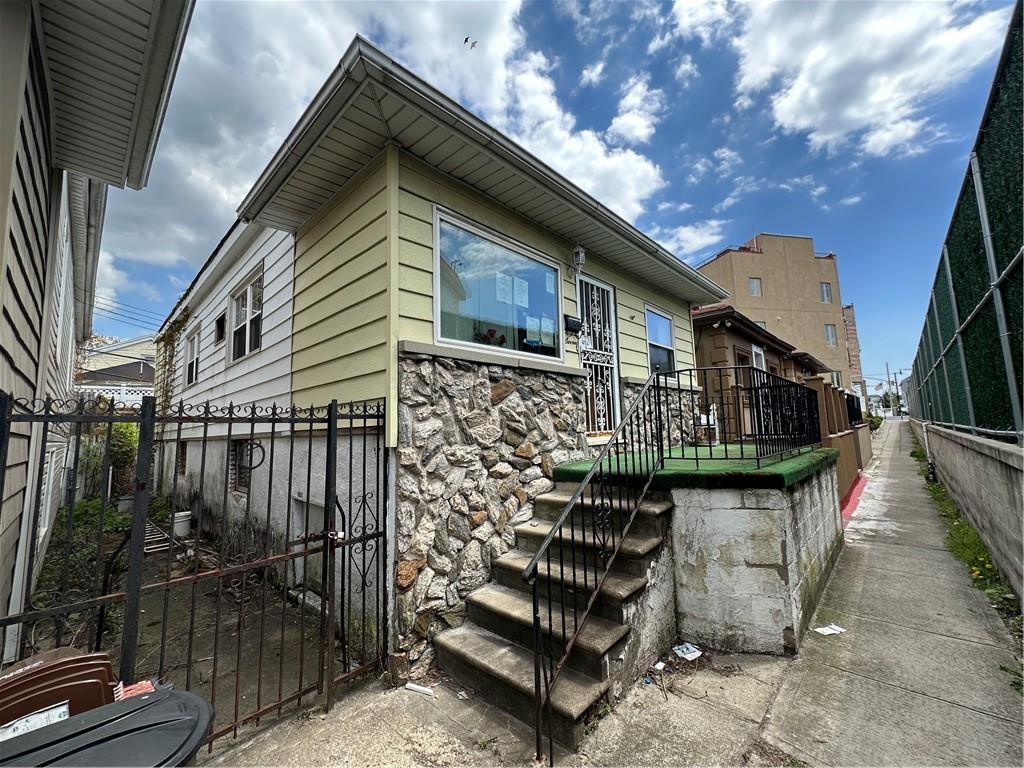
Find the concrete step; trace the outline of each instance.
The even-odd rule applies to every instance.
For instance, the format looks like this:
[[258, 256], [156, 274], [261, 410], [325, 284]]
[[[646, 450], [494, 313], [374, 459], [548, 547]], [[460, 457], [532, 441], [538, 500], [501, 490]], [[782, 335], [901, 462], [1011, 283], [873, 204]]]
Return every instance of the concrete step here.
[[[630, 530], [640, 534], [661, 536], [665, 534], [670, 520], [669, 514], [674, 506], [670, 500], [662, 498], [653, 498], [649, 496], [641, 502]], [[557, 488], [534, 499], [534, 513], [537, 518], [553, 521], [559, 517], [576, 492], [576, 486], [572, 486], [571, 490]], [[576, 509], [583, 509], [583, 515], [576, 514], [576, 519], [589, 519], [589, 513], [595, 503], [586, 491], [577, 502]], [[610, 508], [625, 515], [631, 511], [632, 501], [623, 497], [620, 501], [616, 494], [609, 500]]]
[[[642, 596], [648, 582], [645, 577], [613, 572], [609, 573], [591, 610], [603, 618], [618, 622], [624, 621], [624, 607]], [[530, 585], [523, 581], [522, 574], [530, 561], [532, 555], [517, 549], [491, 562], [492, 577], [496, 583], [530, 594]], [[575, 596], [581, 606], [589, 597], [592, 588], [589, 576], [585, 585], [581, 570], [583, 561], [577, 561], [577, 571], [574, 577], [571, 560], [560, 569], [557, 563], [552, 563], [553, 578], [550, 583], [553, 591], [561, 584], [566, 584], [565, 601], [571, 605]], [[545, 596], [549, 577], [547, 563], [542, 561], [538, 567], [538, 581]]]
[[[464, 685], [481, 693], [486, 701], [496, 704], [531, 726], [535, 724], [534, 652], [485, 630], [471, 621], [461, 627], [438, 634], [434, 640], [441, 667]], [[552, 691], [552, 729], [555, 740], [575, 751], [583, 739], [584, 717], [609, 689], [609, 681], [599, 682], [570, 668], [565, 668]]]
[[[631, 532], [622, 539], [618, 554], [612, 566], [613, 572], [642, 576], [646, 574], [648, 568], [663, 540], [661, 536]], [[561, 527], [562, 541], [560, 546], [557, 539], [553, 542], [552, 561], [559, 559], [557, 548], [561, 546], [563, 558], [571, 562], [574, 547], [578, 563], [582, 555], [582, 550], [587, 549], [588, 559], [600, 549], [600, 543], [594, 541], [593, 532], [589, 527], [584, 531], [577, 525], [574, 530], [567, 522]], [[515, 527], [518, 547], [531, 554], [537, 551], [545, 538], [554, 526], [551, 521], [536, 518]]]
[[[531, 594], [496, 584], [487, 584], [466, 597], [470, 618], [479, 626], [529, 649], [534, 649], [534, 626]], [[609, 670], [608, 655], [614, 653], [629, 634], [631, 627], [592, 614], [580, 630], [569, 659], [571, 667], [599, 680], [607, 679]], [[546, 591], [542, 596], [539, 604], [543, 633], [552, 635], [556, 646], [567, 641], [576, 628], [571, 607], [564, 611], [557, 599], [559, 595], [553, 590], [551, 594], [550, 614]], [[552, 632], [548, 632], [549, 618], [554, 627]]]

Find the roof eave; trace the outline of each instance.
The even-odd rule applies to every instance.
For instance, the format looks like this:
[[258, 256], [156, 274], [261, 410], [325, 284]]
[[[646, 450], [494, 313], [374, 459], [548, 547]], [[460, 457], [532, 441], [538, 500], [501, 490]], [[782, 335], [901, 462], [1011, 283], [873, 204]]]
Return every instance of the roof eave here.
[[487, 147], [551, 192], [565, 199], [622, 239], [686, 280], [693, 288], [691, 301], [697, 303], [721, 300], [729, 295], [726, 290], [679, 259], [646, 235], [490, 125], [388, 56], [363, 37], [357, 36], [347, 49], [338, 65], [238, 208], [238, 216], [245, 221], [254, 219], [298, 165], [304, 152], [303, 145], [317, 141], [317, 120], [332, 121], [334, 114], [325, 114], [325, 110], [349, 78], [358, 78], [358, 88], [367, 76], [418, 104], [443, 123]]
[[107, 185], [77, 174], [69, 174], [68, 187], [84, 185], [83, 206], [71, 206], [69, 213], [73, 227], [77, 224], [87, 233], [84, 242], [72, 238], [72, 256], [75, 316], [75, 337], [77, 343], [81, 343], [91, 336], [97, 272], [101, 238], [107, 199]]
[[156, 33], [150, 44], [146, 65], [146, 73], [140, 101], [137, 105], [135, 132], [127, 165], [126, 186], [140, 191], [147, 185], [170, 96], [196, 0], [183, 0], [179, 2], [169, 2], [165, 0], [159, 6], [159, 18], [153, 22]]

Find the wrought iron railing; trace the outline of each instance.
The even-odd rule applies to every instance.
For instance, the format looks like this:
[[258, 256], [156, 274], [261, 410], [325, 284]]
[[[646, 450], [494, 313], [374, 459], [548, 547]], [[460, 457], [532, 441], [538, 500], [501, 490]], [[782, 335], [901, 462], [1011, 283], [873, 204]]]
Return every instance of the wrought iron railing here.
[[[553, 766], [551, 692], [564, 666], [634, 517], [661, 463], [662, 451], [660, 440], [664, 412], [660, 383], [652, 375], [632, 403], [523, 572], [523, 579], [531, 585], [534, 629], [534, 661], [537, 757], [541, 760], [543, 725], [545, 714], [548, 727], [549, 757]], [[537, 579], [542, 567], [545, 579]]]
[[821, 442], [817, 395], [813, 389], [770, 372], [749, 366], [688, 368], [661, 375], [662, 397], [666, 402], [668, 428], [663, 438], [667, 459], [690, 462], [696, 470], [702, 462], [714, 460], [752, 462], [758, 469], [763, 463], [790, 455]]
[[851, 426], [856, 426], [865, 423], [862, 411], [860, 398], [853, 394], [849, 393], [845, 393], [845, 399], [848, 419]]
[[537, 758], [542, 759], [544, 729], [547, 725], [548, 757], [553, 766], [553, 690], [658, 470], [670, 462], [687, 462], [696, 470], [704, 460], [748, 460], [758, 467], [766, 460], [797, 452], [820, 442], [817, 395], [811, 388], [752, 367], [686, 369], [652, 375], [628, 408], [523, 572], [523, 580], [531, 586], [534, 630], [535, 725]]

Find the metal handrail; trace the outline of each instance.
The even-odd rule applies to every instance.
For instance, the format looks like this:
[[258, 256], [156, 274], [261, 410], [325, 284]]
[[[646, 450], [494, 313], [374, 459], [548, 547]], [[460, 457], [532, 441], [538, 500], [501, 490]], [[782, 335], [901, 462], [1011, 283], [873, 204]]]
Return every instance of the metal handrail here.
[[[636, 396], [522, 572], [522, 578], [531, 588], [534, 631], [534, 667], [536, 756], [541, 759], [545, 711], [547, 715], [549, 758], [553, 766], [552, 690], [564, 668], [654, 478], [668, 458], [694, 459], [697, 465], [705, 459], [756, 459], [758, 467], [763, 460], [793, 453], [820, 442], [817, 396], [811, 388], [751, 366], [720, 368], [692, 368], [652, 373]], [[541, 603], [540, 563], [545, 562], [546, 602]], [[697, 438], [696, 427], [709, 434], [711, 425], [716, 435], [703, 443]], [[738, 441], [720, 446], [717, 439]]]
[[[536, 719], [535, 725], [537, 759], [542, 757], [542, 723], [545, 707], [548, 714], [549, 760], [554, 761], [551, 704], [551, 692], [589, 616], [591, 608], [603, 585], [624, 539], [658, 469], [662, 466], [663, 451], [660, 374], [656, 373], [650, 376], [606, 443], [599, 452], [593, 464], [560, 514], [522, 574], [524, 581], [531, 586], [534, 624], [534, 656]], [[571, 635], [567, 620], [565, 597], [564, 529], [568, 520], [570, 530], [571, 570], [574, 584], [582, 575], [585, 604], [580, 608], [575, 585], [571, 591], [572, 605]], [[629, 509], [628, 516], [623, 517], [623, 461], [642, 471], [643, 482]], [[595, 549], [588, 564], [586, 522], [581, 518], [579, 525], [582, 543], [577, 554], [577, 530], [573, 513], [589, 488], [592, 511], [590, 545]], [[559, 546], [560, 597], [561, 611], [556, 620], [552, 608], [552, 546], [557, 539]], [[543, 559], [547, 564], [547, 655], [543, 655], [545, 640], [542, 624], [538, 568]], [[612, 454], [613, 449], [634, 445], [637, 436], [641, 447], [652, 449], [656, 456], [642, 453], [624, 458], [622, 453]], [[614, 531], [612, 504], [616, 495], [619, 502], [619, 535]], [[552, 639], [557, 630], [557, 619], [561, 620], [562, 648], [552, 647]], [[617, 472], [609, 475], [605, 473], [614, 460]], [[595, 504], [595, 478], [599, 486]]]

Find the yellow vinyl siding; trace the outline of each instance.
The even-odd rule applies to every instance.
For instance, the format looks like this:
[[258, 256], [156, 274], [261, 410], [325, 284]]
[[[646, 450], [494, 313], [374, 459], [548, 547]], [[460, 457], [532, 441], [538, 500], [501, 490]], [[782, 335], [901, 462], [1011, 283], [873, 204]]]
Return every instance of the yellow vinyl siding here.
[[[433, 312], [433, 205], [438, 205], [533, 249], [563, 264], [563, 310], [570, 314], [575, 312], [575, 288], [568, 270], [573, 245], [512, 212], [495, 202], [402, 152], [399, 157], [399, 286], [400, 290], [398, 334], [400, 339], [429, 343], [434, 343]], [[575, 349], [568, 347], [565, 362], [571, 365], [579, 364]]]
[[[434, 343], [433, 312], [433, 205], [437, 204], [533, 249], [562, 264], [563, 312], [578, 316], [575, 278], [570, 268], [573, 244], [560, 238], [493, 201], [404, 153], [400, 153], [398, 206], [399, 314], [398, 339]], [[672, 315], [676, 358], [678, 367], [692, 366], [694, 358], [689, 305], [635, 281], [619, 269], [606, 264], [594, 254], [589, 254], [584, 272], [614, 287], [617, 300], [620, 372], [622, 376], [645, 377], [649, 374], [645, 314], [646, 303]], [[579, 364], [575, 346], [567, 345], [564, 363], [575, 366]]]
[[323, 402], [336, 398], [346, 401], [386, 397], [388, 380], [389, 245], [386, 165], [381, 154], [331, 202], [319, 216], [296, 234], [292, 369], [295, 402]]

